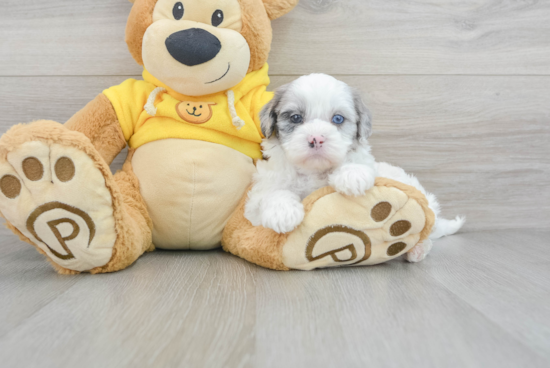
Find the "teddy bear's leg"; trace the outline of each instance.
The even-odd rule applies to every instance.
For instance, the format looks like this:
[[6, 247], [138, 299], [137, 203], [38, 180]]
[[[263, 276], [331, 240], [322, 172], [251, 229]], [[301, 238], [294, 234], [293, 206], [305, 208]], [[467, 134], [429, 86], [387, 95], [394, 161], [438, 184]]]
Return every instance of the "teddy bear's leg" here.
[[118, 224], [118, 234], [119, 238], [113, 250], [113, 256], [107, 265], [91, 270], [92, 274], [113, 272], [124, 269], [134, 263], [143, 253], [154, 251], [155, 248], [152, 242], [152, 234], [153, 224], [148, 213], [147, 207], [140, 192], [139, 182], [133, 171], [131, 162], [134, 151], [131, 150], [122, 169], [114, 175], [114, 179], [121, 197], [121, 214], [123, 215]]
[[23, 239], [33, 245], [50, 260], [59, 273], [90, 272], [94, 273], [113, 272], [124, 268], [132, 263], [144, 252], [152, 249], [151, 236], [152, 225], [140, 195], [137, 179], [133, 175], [130, 163], [126, 164], [123, 170], [113, 177], [106, 162], [87, 137], [81, 133], [69, 130], [59, 123], [41, 121], [26, 125], [20, 125], [13, 128], [0, 139], [0, 212], [7, 221], [7, 226]]
[[261, 227], [253, 227], [244, 216], [245, 197], [239, 207], [226, 226], [223, 242], [224, 249], [261, 266], [278, 270], [287, 270], [291, 269], [308, 270], [320, 268], [370, 265], [386, 262], [413, 250], [409, 260], [419, 260], [427, 254], [429, 242], [428, 238], [434, 223], [434, 213], [429, 209], [426, 197], [413, 187], [389, 179], [377, 178], [375, 186], [362, 196], [356, 197], [342, 195], [330, 187], [322, 188], [304, 200], [305, 217], [301, 225], [295, 230], [287, 234], [278, 234], [271, 230]]

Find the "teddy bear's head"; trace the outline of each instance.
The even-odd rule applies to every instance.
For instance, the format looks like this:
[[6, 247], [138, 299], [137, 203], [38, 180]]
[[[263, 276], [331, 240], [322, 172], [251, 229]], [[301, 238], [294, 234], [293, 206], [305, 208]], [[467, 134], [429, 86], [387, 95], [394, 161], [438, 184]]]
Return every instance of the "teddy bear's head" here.
[[249, 72], [260, 69], [267, 61], [272, 39], [271, 21], [285, 14], [297, 4], [299, 0], [129, 0], [134, 3], [127, 25], [126, 40], [130, 51], [136, 61], [161, 82], [179, 93], [191, 96], [206, 95], [230, 89], [239, 83]]

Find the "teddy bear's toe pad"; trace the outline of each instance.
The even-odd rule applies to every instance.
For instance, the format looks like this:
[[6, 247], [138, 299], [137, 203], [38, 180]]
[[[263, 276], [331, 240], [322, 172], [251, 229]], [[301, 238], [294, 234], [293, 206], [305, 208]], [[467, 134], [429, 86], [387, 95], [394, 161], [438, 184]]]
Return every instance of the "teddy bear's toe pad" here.
[[290, 234], [283, 248], [283, 264], [292, 269], [309, 270], [317, 268], [369, 265], [385, 262], [401, 255], [414, 247], [419, 241], [427, 223], [426, 206], [402, 190], [389, 186], [376, 186], [360, 197], [350, 197], [334, 192], [323, 196], [314, 202], [300, 227]]
[[89, 156], [75, 147], [39, 141], [28, 141], [0, 158], [0, 210], [7, 221], [39, 248], [47, 254], [50, 259], [62, 267], [76, 271], [87, 271], [107, 264], [112, 256], [112, 251], [116, 240], [115, 223], [111, 193], [106, 186], [104, 176]]

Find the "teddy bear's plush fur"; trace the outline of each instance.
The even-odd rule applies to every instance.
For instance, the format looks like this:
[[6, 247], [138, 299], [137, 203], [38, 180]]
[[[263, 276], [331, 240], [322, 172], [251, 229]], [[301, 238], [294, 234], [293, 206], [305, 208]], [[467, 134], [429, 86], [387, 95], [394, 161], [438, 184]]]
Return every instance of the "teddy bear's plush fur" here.
[[[265, 90], [269, 83], [267, 62], [272, 38], [271, 21], [290, 11], [299, 0], [135, 0], [127, 23], [126, 38], [129, 49], [137, 63], [144, 66], [144, 80], [130, 80], [104, 91], [63, 125], [48, 120], [15, 126], [0, 138], [0, 212], [8, 227], [23, 240], [35, 246], [61, 274], [114, 272], [128, 267], [144, 253], [156, 249], [213, 249], [223, 243], [226, 250], [265, 267], [281, 270], [382, 263], [410, 250], [427, 236], [433, 224], [433, 215], [425, 204], [425, 198], [413, 188], [387, 180], [377, 181], [377, 186], [363, 197], [346, 198], [326, 187], [305, 200], [307, 214], [303, 225], [292, 233], [279, 236], [260, 228], [254, 228], [242, 218], [242, 209], [255, 167], [254, 160], [261, 159], [260, 145], [262, 137], [258, 112], [273, 96]], [[112, 176], [108, 165], [128, 144], [131, 149], [122, 170]], [[190, 46], [181, 53], [182, 42]], [[189, 49], [198, 53], [189, 59]]]

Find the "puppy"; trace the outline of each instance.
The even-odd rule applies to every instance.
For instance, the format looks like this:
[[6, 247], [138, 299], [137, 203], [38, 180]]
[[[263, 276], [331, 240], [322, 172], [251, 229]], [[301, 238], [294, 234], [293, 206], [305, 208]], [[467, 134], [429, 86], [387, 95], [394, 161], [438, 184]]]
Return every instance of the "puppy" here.
[[256, 226], [261, 225], [281, 233], [292, 231], [303, 221], [304, 211], [301, 201], [315, 190], [330, 185], [343, 194], [358, 196], [363, 194], [374, 185], [376, 175], [375, 164], [367, 139], [371, 133], [371, 121], [370, 114], [359, 94], [344, 83], [326, 75], [316, 74], [300, 78], [292, 83], [278, 89], [273, 100], [261, 112], [262, 131], [266, 138], [263, 143], [263, 151], [267, 161], [258, 162], [254, 183], [245, 210], [245, 216]]
[[[436, 215], [436, 223], [431, 237], [436, 238], [454, 233], [463, 225], [464, 219], [458, 217], [452, 221], [438, 218], [439, 205], [435, 196], [425, 191], [416, 178], [397, 167], [384, 163], [376, 163], [367, 139], [372, 133], [371, 115], [358, 92], [343, 82], [325, 74], [313, 74], [298, 79], [278, 89], [273, 99], [261, 112], [262, 131], [266, 138], [262, 145], [265, 161], [258, 162], [257, 171], [245, 208], [245, 217], [255, 226], [263, 226], [279, 233], [291, 232], [303, 221], [304, 211], [302, 200], [317, 189], [330, 185], [337, 191], [348, 196], [360, 196], [373, 187], [376, 176], [393, 179], [415, 187], [428, 197], [429, 205]], [[426, 241], [407, 255], [410, 261], [421, 261], [431, 249], [431, 241]]]

